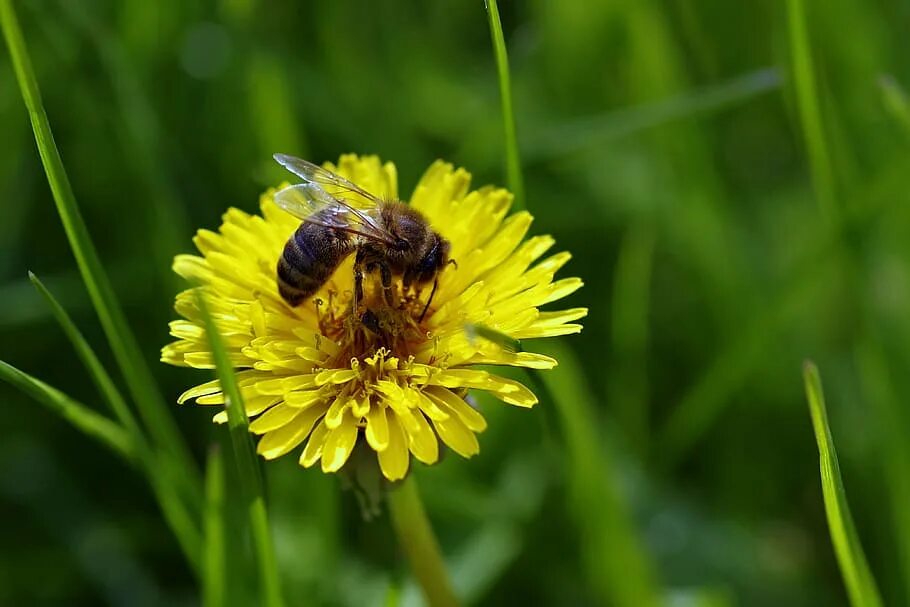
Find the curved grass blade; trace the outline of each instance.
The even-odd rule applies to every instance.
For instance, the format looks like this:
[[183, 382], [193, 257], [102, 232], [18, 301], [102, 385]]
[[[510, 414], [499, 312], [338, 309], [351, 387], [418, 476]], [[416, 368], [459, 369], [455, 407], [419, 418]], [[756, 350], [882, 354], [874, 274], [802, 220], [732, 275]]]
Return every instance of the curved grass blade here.
[[176, 460], [182, 473], [179, 477], [182, 487], [195, 505], [201, 504], [197, 469], [186, 444], [179, 432], [156, 385], [150, 370], [145, 362], [135, 337], [129, 327], [83, 220], [51, 130], [23, 36], [10, 0], [0, 0], [0, 22], [23, 98], [29, 114], [37, 146], [60, 217], [87, 289], [118, 364], [126, 380], [131, 394], [151, 434], [163, 450]]
[[505, 145], [507, 176], [508, 186], [514, 197], [513, 211], [521, 210], [525, 208], [524, 188], [513, 108], [510, 77], [507, 52], [497, 5], [497, 0], [485, 0], [498, 75], [501, 100]]
[[868, 566], [849, 508], [833, 440], [828, 422], [826, 408], [819, 372], [814, 362], [806, 361], [803, 368], [803, 374], [807, 399], [818, 446], [823, 494], [831, 537], [851, 603], [855, 607], [880, 607], [882, 603], [876, 584]]
[[152, 450], [144, 433], [134, 417], [125, 400], [101, 362], [65, 310], [35, 275], [30, 272], [28, 278], [47, 302], [53, 314], [70, 340], [83, 363], [121, 425], [129, 436], [139, 463], [150, 484], [164, 516], [178, 540], [191, 566], [198, 570], [200, 539], [200, 531], [176, 489], [178, 485], [173, 479], [180, 477], [180, 470], [175, 469], [173, 460], [169, 458], [162, 461]]
[[211, 449], [208, 456], [205, 477], [205, 541], [203, 579], [203, 606], [208, 607], [221, 607], [225, 604], [226, 586], [226, 565], [224, 525], [225, 473], [221, 451], [216, 446]]
[[241, 489], [247, 503], [252, 535], [259, 567], [261, 590], [261, 604], [270, 607], [281, 607], [283, 603], [273, 543], [266, 510], [262, 480], [248, 429], [248, 421], [243, 401], [230, 360], [217, 327], [209, 311], [202, 290], [197, 290], [197, 302], [202, 316], [221, 387], [225, 395], [229, 430], [239, 474]]
[[101, 442], [128, 461], [134, 461], [136, 454], [136, 449], [128, 433], [115, 423], [65, 394], [43, 382], [3, 361], [0, 361], [0, 377], [21, 390], [60, 415], [84, 433]]

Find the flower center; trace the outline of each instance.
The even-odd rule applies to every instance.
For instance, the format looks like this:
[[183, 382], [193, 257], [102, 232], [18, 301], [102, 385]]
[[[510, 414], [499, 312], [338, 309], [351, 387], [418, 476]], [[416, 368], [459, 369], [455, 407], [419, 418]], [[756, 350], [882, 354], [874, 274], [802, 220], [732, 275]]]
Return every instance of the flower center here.
[[358, 302], [355, 311], [352, 292], [329, 292], [327, 301], [317, 300], [316, 305], [321, 333], [341, 346], [335, 362], [341, 363], [352, 359], [365, 360], [382, 350], [389, 355], [404, 360], [411, 356], [418, 345], [425, 343], [428, 337], [420, 319], [423, 312], [428, 294], [413, 288], [405, 290], [400, 280], [394, 280], [388, 289], [384, 289], [379, 281], [364, 277], [364, 299]]

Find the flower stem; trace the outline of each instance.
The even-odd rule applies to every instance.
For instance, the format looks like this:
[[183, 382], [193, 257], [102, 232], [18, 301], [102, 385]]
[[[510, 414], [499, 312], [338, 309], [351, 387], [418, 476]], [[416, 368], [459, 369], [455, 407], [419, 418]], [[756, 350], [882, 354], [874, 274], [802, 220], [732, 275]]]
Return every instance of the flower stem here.
[[453, 607], [459, 604], [451, 585], [437, 541], [425, 512], [413, 475], [411, 475], [398, 487], [387, 494], [392, 522], [400, 544], [406, 553], [413, 572], [422, 589], [428, 604], [432, 607]]

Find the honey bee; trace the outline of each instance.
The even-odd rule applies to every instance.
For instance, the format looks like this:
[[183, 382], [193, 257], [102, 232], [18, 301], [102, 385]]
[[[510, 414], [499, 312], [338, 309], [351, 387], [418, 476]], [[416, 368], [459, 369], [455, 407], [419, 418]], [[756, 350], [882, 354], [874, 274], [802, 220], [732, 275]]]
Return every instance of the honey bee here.
[[277, 281], [280, 295], [291, 306], [298, 306], [317, 292], [347, 256], [356, 251], [354, 266], [354, 312], [363, 300], [363, 275], [378, 270], [386, 302], [391, 304], [392, 279], [399, 276], [406, 291], [412, 285], [418, 288], [433, 282], [432, 290], [419, 319], [423, 320], [438, 285], [438, 275], [449, 262], [450, 243], [431, 228], [427, 220], [420, 212], [397, 200], [382, 200], [336, 174], [304, 160], [284, 154], [274, 154], [275, 161], [302, 179], [303, 183], [288, 186], [275, 194], [274, 201], [282, 209], [301, 220], [301, 224], [286, 244], [277, 265]]

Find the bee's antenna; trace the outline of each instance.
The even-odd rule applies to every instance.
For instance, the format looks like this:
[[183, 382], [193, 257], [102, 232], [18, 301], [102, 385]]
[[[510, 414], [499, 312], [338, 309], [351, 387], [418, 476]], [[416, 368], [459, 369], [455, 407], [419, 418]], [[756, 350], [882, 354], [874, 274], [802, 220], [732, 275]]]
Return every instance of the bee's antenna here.
[[428, 299], [418, 320], [418, 322], [422, 322], [431, 302], [436, 292], [438, 285], [438, 277], [434, 279], [433, 287], [431, 293]]

